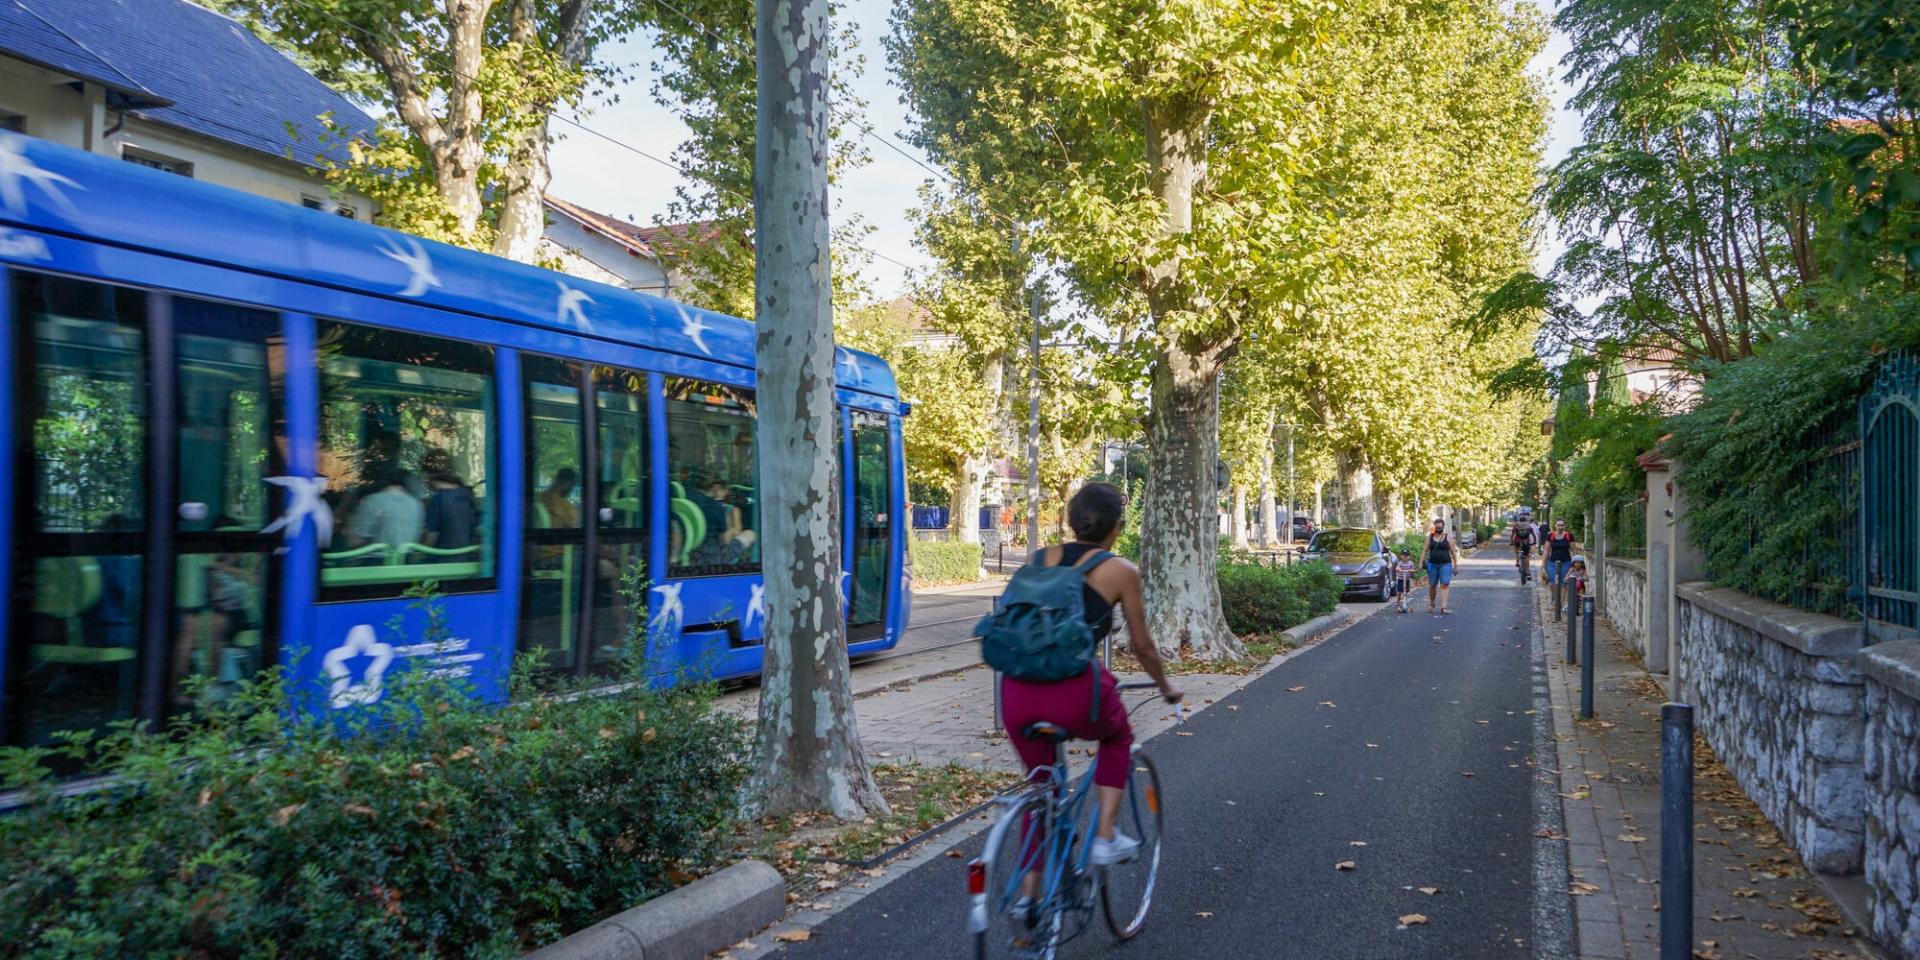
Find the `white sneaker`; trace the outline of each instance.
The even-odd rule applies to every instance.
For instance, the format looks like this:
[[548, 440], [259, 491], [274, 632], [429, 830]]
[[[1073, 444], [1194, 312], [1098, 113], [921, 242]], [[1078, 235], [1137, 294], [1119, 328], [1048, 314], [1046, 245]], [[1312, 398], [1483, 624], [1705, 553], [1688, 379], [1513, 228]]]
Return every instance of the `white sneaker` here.
[[1129, 837], [1117, 830], [1112, 840], [1095, 837], [1090, 853], [1091, 864], [1098, 866], [1105, 866], [1128, 862], [1136, 857], [1140, 848], [1139, 841]]

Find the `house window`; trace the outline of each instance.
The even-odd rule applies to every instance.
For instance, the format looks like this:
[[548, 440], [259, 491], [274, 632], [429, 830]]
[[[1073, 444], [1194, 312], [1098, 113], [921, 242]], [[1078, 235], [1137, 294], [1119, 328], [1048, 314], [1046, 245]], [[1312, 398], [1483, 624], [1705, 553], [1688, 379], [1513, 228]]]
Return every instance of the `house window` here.
[[193, 163], [146, 151], [122, 147], [122, 159], [128, 162], [189, 178], [193, 177]]
[[322, 198], [309, 195], [302, 195], [301, 204], [304, 208], [325, 212], [331, 212], [346, 219], [356, 219], [356, 213], [353, 207], [339, 203], [329, 198]]
[[17, 133], [24, 133], [25, 120], [24, 116], [0, 110], [0, 129]]

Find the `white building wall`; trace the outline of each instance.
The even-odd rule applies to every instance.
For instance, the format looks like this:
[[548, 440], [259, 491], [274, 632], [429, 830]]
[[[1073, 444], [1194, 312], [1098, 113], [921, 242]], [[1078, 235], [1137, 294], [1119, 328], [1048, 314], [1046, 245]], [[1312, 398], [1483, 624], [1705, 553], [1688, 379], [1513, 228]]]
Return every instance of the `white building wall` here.
[[662, 296], [671, 296], [673, 285], [668, 274], [656, 260], [631, 254], [627, 247], [585, 227], [575, 220], [549, 211], [542, 254], [560, 261], [562, 271], [571, 275]]
[[[117, 159], [127, 147], [192, 164], [192, 178], [297, 205], [306, 197], [331, 200], [331, 194], [323, 179], [308, 174], [303, 162], [278, 158], [128, 115], [124, 118], [105, 109], [104, 91], [97, 85], [85, 82], [77, 92], [72, 78], [0, 56], [0, 110], [23, 116], [25, 134]], [[339, 201], [354, 210], [356, 220], [368, 221], [374, 206], [365, 195], [350, 194]], [[318, 144], [303, 145], [307, 159], [317, 152]]]

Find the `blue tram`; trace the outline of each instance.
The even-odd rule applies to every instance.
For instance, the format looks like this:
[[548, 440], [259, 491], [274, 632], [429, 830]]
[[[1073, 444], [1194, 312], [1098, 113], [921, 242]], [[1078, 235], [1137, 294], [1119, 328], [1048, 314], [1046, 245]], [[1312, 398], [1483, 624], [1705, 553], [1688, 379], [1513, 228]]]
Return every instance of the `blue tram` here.
[[[661, 667], [693, 666], [725, 679], [759, 672], [763, 626], [752, 326], [742, 321], [0, 131], [0, 398], [0, 551], [10, 589], [0, 645], [0, 743], [30, 744], [125, 717], [157, 722], [268, 664], [287, 663], [297, 696], [323, 712], [378, 700], [385, 673], [411, 665], [468, 678], [481, 696], [500, 698], [514, 657], [531, 653], [553, 672], [583, 676], [614, 668], [645, 625]], [[848, 652], [870, 653], [895, 645], [907, 619], [901, 405], [890, 369], [876, 357], [842, 349], [837, 360]], [[427, 579], [437, 583], [449, 637], [438, 643], [407, 642], [422, 615], [405, 593]]]

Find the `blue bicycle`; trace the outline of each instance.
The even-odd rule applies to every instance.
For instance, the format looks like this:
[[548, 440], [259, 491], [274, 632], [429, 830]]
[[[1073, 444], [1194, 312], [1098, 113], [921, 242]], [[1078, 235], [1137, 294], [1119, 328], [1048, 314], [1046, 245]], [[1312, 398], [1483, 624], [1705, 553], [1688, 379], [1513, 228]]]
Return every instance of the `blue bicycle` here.
[[[1032, 787], [1001, 800], [1002, 813], [988, 834], [983, 854], [968, 864], [969, 906], [968, 927], [975, 937], [976, 959], [1007, 957], [1023, 960], [1053, 960], [1060, 945], [1088, 929], [1097, 901], [1114, 936], [1123, 942], [1141, 930], [1151, 905], [1162, 854], [1163, 807], [1160, 776], [1154, 763], [1138, 744], [1133, 749], [1124, 799], [1116, 818], [1116, 827], [1140, 840], [1138, 855], [1123, 863], [1097, 867], [1089, 862], [1099, 806], [1093, 802], [1093, 763], [1077, 778], [1070, 778], [1065, 745], [1073, 736], [1054, 724], [1039, 722], [1026, 727], [1025, 735], [1055, 744], [1055, 762], [1031, 773]], [[1154, 689], [1152, 682], [1120, 683], [1118, 690]]]

